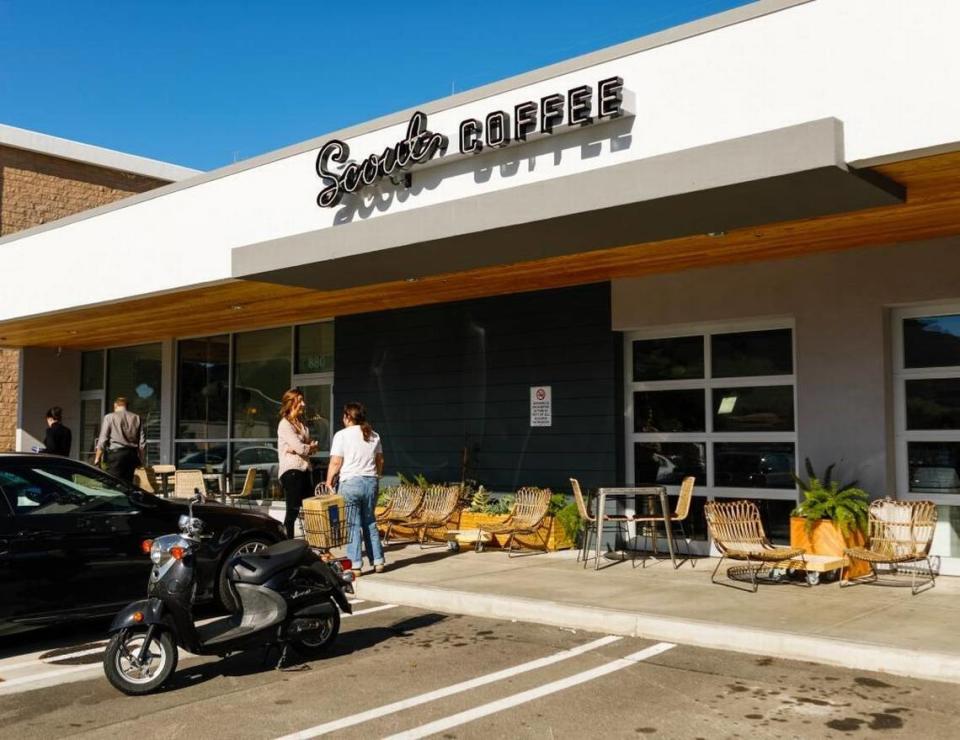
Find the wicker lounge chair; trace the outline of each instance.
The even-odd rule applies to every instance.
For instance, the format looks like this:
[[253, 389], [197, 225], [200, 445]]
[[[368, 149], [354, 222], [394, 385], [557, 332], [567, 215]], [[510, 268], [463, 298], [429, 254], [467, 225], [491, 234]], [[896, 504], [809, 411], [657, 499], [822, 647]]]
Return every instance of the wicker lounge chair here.
[[[690, 559], [691, 554], [690, 545], [685, 532], [683, 524], [689, 514], [695, 481], [694, 476], [687, 476], [682, 482], [675, 512], [668, 517], [664, 516], [647, 516], [633, 517], [632, 521], [649, 527], [653, 545], [653, 552], [657, 554], [657, 544], [659, 525], [674, 527], [673, 533], [678, 529], [686, 548], [686, 559]], [[677, 568], [682, 563], [677, 563]]]
[[[757, 592], [760, 574], [765, 568], [784, 567], [791, 561], [797, 561], [802, 568], [805, 564], [803, 548], [776, 546], [770, 543], [765, 534], [756, 503], [746, 500], [724, 502], [710, 502], [705, 505], [705, 513], [709, 531], [715, 545], [722, 555], [711, 577], [712, 583], [739, 588], [734, 582], [742, 579], [745, 574], [749, 576], [752, 592]], [[727, 572], [729, 583], [715, 578], [725, 559], [745, 561], [747, 565], [730, 567]], [[804, 580], [805, 585], [811, 585]]]
[[387, 509], [377, 517], [377, 524], [385, 529], [382, 540], [386, 544], [395, 525], [403, 525], [415, 518], [424, 498], [424, 491], [420, 486], [401, 485], [396, 488], [391, 495]]
[[[901, 565], [925, 563], [926, 570], [925, 574], [916, 566], [910, 567], [911, 577], [911, 591], [914, 595], [935, 586], [935, 578], [929, 557], [937, 516], [936, 505], [930, 501], [907, 501], [885, 498], [872, 502], [869, 509], [869, 537], [867, 546], [846, 549], [845, 553], [848, 559], [864, 561], [869, 564], [871, 571], [870, 575], [844, 581], [845, 569], [841, 571], [841, 586], [865, 583], [881, 583], [885, 585], [901, 585], [892, 581], [879, 581], [877, 565], [887, 565], [895, 574]], [[927, 576], [918, 583], [918, 575]]]
[[174, 474], [174, 488], [172, 498], [192, 498], [196, 489], [206, 497], [206, 486], [202, 471], [198, 470], [177, 470]]
[[159, 492], [160, 486], [155, 478], [153, 469], [149, 467], [136, 467], [134, 474], [134, 485], [143, 490], [149, 493], [156, 494]]
[[405, 521], [403, 525], [414, 530], [418, 542], [423, 549], [428, 533], [441, 530], [445, 536], [448, 526], [448, 522], [456, 512], [460, 502], [460, 486], [433, 486], [424, 494], [423, 501], [415, 516]]
[[[478, 530], [494, 535], [508, 535], [504, 548], [508, 551], [508, 557], [513, 557], [515, 543], [522, 549], [523, 544], [516, 539], [517, 535], [528, 535], [536, 537], [543, 545], [543, 553], [547, 550], [547, 535], [541, 531], [541, 525], [547, 513], [552, 493], [550, 489], [530, 488], [522, 488], [517, 492], [514, 505], [506, 521], [498, 525], [479, 525]], [[483, 551], [482, 536], [477, 541], [477, 552]]]

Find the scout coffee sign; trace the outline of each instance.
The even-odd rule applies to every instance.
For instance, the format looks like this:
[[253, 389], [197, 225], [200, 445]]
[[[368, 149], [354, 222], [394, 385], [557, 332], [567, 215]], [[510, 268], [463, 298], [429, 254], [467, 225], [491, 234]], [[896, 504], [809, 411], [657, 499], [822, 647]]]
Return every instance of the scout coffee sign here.
[[[481, 120], [468, 117], [459, 124], [457, 136], [459, 155], [477, 155], [485, 149], [499, 149], [514, 143], [522, 143], [535, 136], [548, 135], [625, 115], [623, 79], [619, 77], [611, 77], [597, 82], [596, 91], [589, 85], [578, 86], [563, 93], [550, 94], [537, 101], [526, 101], [515, 105], [512, 111], [494, 109]], [[449, 140], [447, 136], [430, 130], [425, 112], [416, 111], [410, 119], [404, 139], [378, 153], [372, 153], [360, 162], [350, 161], [350, 150], [347, 143], [336, 139], [327, 142], [321, 147], [316, 162], [316, 172], [325, 185], [316, 198], [319, 207], [336, 207], [344, 196], [375, 184], [386, 177], [397, 183], [402, 177], [409, 186], [407, 174], [413, 167], [447, 155]]]

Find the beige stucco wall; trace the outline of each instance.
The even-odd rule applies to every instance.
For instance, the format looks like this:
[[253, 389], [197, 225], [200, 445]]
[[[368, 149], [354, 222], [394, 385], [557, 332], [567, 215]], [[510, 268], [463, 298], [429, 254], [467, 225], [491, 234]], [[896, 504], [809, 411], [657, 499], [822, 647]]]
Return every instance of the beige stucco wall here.
[[[164, 180], [133, 174], [4, 146], [0, 146], [0, 237], [109, 203], [166, 184]], [[0, 451], [14, 448], [18, 409], [20, 351], [0, 348]], [[37, 289], [42, 291], [43, 275], [36, 275]]]
[[796, 325], [798, 461], [809, 455], [818, 468], [843, 458], [845, 475], [859, 478], [861, 484], [875, 496], [895, 492], [889, 335], [890, 309], [898, 305], [960, 299], [960, 237], [917, 243], [868, 248], [799, 258], [699, 270], [614, 281], [612, 293], [613, 328], [620, 330], [770, 317], [792, 317]]

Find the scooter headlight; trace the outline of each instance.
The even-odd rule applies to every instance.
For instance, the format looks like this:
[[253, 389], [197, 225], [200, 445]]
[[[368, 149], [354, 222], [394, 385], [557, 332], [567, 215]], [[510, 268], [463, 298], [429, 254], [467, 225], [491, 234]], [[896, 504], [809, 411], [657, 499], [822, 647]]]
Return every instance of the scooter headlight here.
[[164, 558], [164, 554], [163, 549], [159, 542], [154, 541], [150, 549], [150, 558], [152, 563], [156, 564], [160, 564]]

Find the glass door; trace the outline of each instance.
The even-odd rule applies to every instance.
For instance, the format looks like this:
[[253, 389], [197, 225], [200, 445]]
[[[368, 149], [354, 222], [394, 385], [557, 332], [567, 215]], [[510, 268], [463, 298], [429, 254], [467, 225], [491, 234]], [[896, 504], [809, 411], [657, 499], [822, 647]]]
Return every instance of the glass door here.
[[103, 405], [104, 395], [102, 391], [87, 391], [81, 392], [80, 411], [80, 432], [78, 446], [78, 457], [81, 461], [92, 464], [94, 458], [96, 442], [99, 434], [102, 418], [104, 414]]
[[326, 476], [332, 433], [332, 378], [295, 379], [295, 385], [303, 391], [306, 404], [305, 418], [312, 439], [319, 443], [318, 451], [311, 457], [313, 471], [314, 485], [324, 482]]

